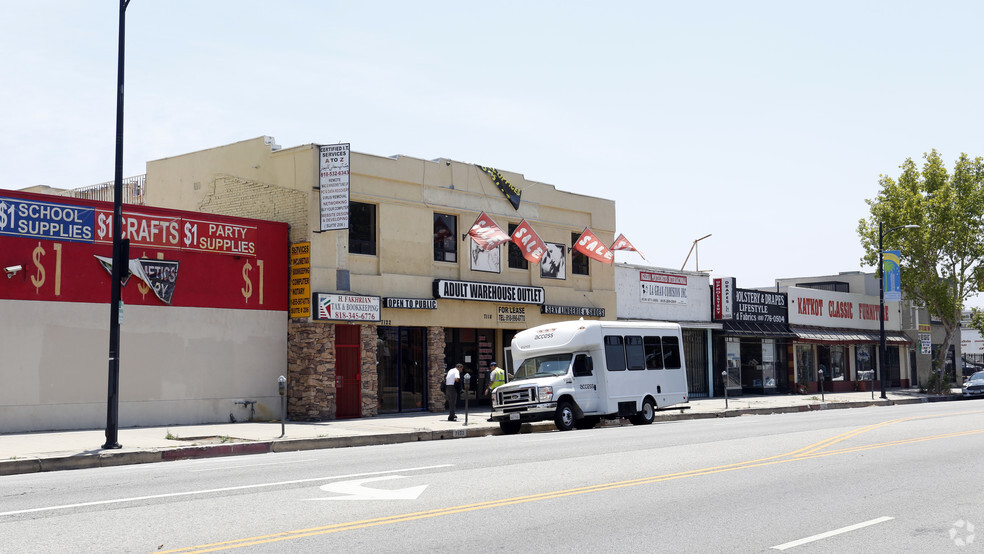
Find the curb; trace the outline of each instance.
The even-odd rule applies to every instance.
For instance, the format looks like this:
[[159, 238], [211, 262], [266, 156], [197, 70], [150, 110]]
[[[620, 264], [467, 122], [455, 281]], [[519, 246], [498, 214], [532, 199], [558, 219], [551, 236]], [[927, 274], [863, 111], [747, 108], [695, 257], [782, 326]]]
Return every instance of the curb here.
[[[106, 451], [48, 458], [31, 458], [0, 460], [0, 476], [150, 463], [254, 454], [398, 444], [402, 443], [502, 435], [498, 427], [473, 428], [419, 431], [369, 435], [294, 439], [290, 438], [213, 445], [191, 446], [141, 451]], [[942, 397], [924, 397], [896, 400], [878, 400], [858, 402], [817, 403], [808, 405], [765, 408], [743, 408], [718, 412], [690, 413], [657, 412], [655, 421], [660, 422], [788, 413], [936, 402], [960, 400], [958, 396]], [[555, 429], [553, 422], [523, 423], [522, 434], [550, 431]]]

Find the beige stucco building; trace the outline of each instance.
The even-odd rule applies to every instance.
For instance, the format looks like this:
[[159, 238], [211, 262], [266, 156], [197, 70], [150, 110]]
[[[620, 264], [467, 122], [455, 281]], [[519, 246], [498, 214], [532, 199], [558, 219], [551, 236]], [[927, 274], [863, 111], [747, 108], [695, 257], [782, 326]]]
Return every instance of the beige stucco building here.
[[[616, 301], [613, 264], [594, 261], [568, 248], [586, 227], [606, 244], [612, 244], [615, 234], [615, 201], [561, 191], [551, 185], [527, 180], [522, 174], [498, 170], [506, 182], [522, 196], [516, 209], [488, 174], [476, 165], [444, 159], [425, 160], [399, 156], [388, 157], [352, 152], [350, 156], [349, 229], [322, 232], [318, 144], [282, 149], [269, 137], [258, 138], [147, 163], [146, 202], [150, 205], [287, 222], [294, 253], [292, 317], [285, 327], [288, 338], [289, 415], [296, 420], [370, 416], [383, 412], [444, 409], [439, 386], [447, 367], [462, 362], [472, 379], [472, 403], [488, 403], [485, 389], [490, 361], [508, 365], [508, 346], [515, 331], [575, 317], [615, 319]], [[483, 211], [508, 233], [525, 220], [546, 244], [551, 263], [526, 263], [517, 247], [507, 242], [490, 252], [479, 252], [466, 234]], [[365, 313], [337, 313], [337, 306], [360, 307]], [[310, 303], [310, 316], [303, 310]]]

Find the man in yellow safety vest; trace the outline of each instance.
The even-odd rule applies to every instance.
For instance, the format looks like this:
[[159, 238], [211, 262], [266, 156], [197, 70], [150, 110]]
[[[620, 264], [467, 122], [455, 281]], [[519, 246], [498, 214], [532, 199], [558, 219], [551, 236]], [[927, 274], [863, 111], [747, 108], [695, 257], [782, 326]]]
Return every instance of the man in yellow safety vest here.
[[[506, 380], [505, 371], [498, 367], [495, 361], [490, 363], [491, 371], [489, 377], [489, 386], [487, 387], [487, 391], [490, 395], [490, 410], [494, 400], [491, 395], [497, 387], [505, 384]], [[487, 421], [494, 421], [491, 417]]]

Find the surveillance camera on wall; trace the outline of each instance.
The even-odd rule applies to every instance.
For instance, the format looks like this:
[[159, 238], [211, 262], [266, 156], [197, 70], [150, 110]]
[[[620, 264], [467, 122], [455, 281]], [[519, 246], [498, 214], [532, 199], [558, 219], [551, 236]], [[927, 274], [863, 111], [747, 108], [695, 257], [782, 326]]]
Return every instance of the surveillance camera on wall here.
[[4, 267], [4, 271], [7, 277], [10, 278], [18, 272], [23, 270], [23, 265], [13, 265]]

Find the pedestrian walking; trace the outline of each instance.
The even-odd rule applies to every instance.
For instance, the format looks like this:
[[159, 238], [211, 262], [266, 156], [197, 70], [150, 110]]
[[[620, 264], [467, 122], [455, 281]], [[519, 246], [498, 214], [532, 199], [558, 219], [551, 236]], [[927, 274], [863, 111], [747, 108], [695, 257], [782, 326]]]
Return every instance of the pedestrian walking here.
[[458, 395], [460, 387], [461, 370], [465, 367], [460, 363], [448, 371], [445, 378], [445, 393], [447, 402], [449, 409], [449, 414], [448, 421], [457, 421], [455, 410], [458, 399]]
[[494, 414], [494, 390], [505, 383], [505, 371], [497, 366], [497, 363], [493, 361], [490, 364], [491, 372], [489, 378], [489, 385], [487, 388], [487, 392], [490, 396], [490, 416], [487, 421], [494, 421], [491, 416]]

